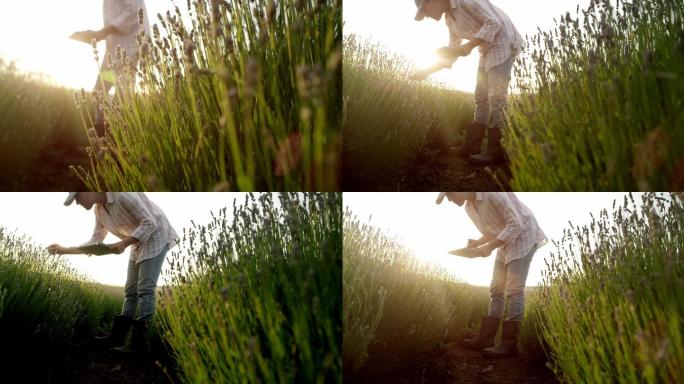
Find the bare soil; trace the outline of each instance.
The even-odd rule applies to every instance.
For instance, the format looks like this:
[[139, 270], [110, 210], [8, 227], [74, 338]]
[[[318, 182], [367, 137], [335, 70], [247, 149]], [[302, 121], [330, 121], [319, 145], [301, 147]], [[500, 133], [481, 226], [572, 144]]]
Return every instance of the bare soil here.
[[361, 372], [359, 376], [348, 381], [346, 377], [344, 382], [365, 384], [375, 383], [382, 384], [399, 383], [403, 384], [424, 383], [436, 384], [445, 383], [456, 384], [460, 383], [469, 384], [551, 384], [559, 382], [552, 371], [546, 366], [546, 359], [542, 356], [523, 353], [517, 357], [495, 359], [484, 357], [478, 352], [464, 349], [460, 347], [455, 343], [448, 343], [431, 353], [417, 360], [392, 371], [380, 373]]
[[489, 167], [471, 165], [467, 160], [456, 156], [452, 145], [445, 145], [446, 140], [440, 138], [428, 141], [414, 157], [407, 163], [400, 166], [395, 170], [379, 177], [364, 177], [362, 170], [344, 170], [344, 191], [395, 191], [399, 192], [418, 191], [510, 191], [511, 172], [506, 164], [502, 164]]
[[9, 341], [0, 355], [0, 368], [3, 374], [3, 378], [14, 377], [14, 382], [57, 384], [162, 384], [179, 382], [173, 361], [165, 347], [158, 341], [151, 340], [150, 354], [129, 356], [120, 354], [107, 348], [98, 347], [92, 344], [92, 334], [83, 334], [75, 337], [66, 344], [58, 344], [44, 340], [20, 340], [10, 336]]
[[167, 377], [163, 370], [164, 364], [152, 356], [143, 357], [137, 356], [121, 356], [108, 349], [96, 349], [86, 343], [72, 344], [67, 352], [56, 359], [54, 367], [46, 383], [103, 384], [115, 383], [130, 384], [163, 384], [172, 382], [171, 376]]
[[0, 190], [7, 191], [82, 191], [86, 190], [85, 184], [70, 170], [68, 166], [83, 166], [86, 170], [90, 167], [85, 148], [82, 144], [67, 142], [63, 140], [54, 140], [46, 144], [33, 162], [29, 170], [12, 176], [0, 175]]

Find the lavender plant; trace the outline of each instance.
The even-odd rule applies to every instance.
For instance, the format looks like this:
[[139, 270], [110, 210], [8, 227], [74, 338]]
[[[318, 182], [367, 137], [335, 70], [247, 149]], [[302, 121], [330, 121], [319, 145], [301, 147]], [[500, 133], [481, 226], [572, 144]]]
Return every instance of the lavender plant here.
[[517, 79], [516, 92], [510, 113], [511, 128], [505, 140], [514, 177], [513, 188], [521, 190], [680, 190], [684, 185], [684, 122], [682, 105], [684, 90], [684, 2], [680, 0], [643, 0], [627, 1], [592, 0], [588, 8], [561, 17], [553, 30], [540, 32], [528, 40], [528, 50], [514, 70]]
[[[124, 190], [338, 190], [341, 106], [339, 102], [341, 87], [341, 2], [337, 0], [316, 1], [312, 0], [200, 1], [187, 0], [187, 13], [176, 6], [175, 11], [157, 15], [158, 22], [153, 28], [153, 36], [140, 35], [138, 39], [141, 63], [137, 71], [133, 70], [121, 52], [113, 64], [120, 63], [119, 96], [112, 101], [100, 94], [79, 100], [79, 105], [89, 101], [103, 105], [111, 134], [106, 140], [98, 140], [90, 133], [91, 168], [74, 169], [91, 189]], [[84, 109], [84, 126], [92, 127], [92, 116]]]
[[684, 282], [684, 265], [681, 254], [684, 237], [684, 201], [681, 195], [667, 194], [645, 194], [641, 202], [628, 198], [610, 214], [606, 209], [587, 226], [577, 227], [571, 226], [556, 245], [558, 250], [549, 261], [540, 297], [542, 310], [539, 314], [541, 332], [549, 347], [555, 369], [565, 381], [576, 383], [672, 383], [684, 380], [681, 364], [684, 359], [684, 338], [682, 327], [684, 294], [680, 288]]
[[342, 322], [340, 307], [342, 278], [341, 260], [342, 234], [341, 193], [324, 194], [273, 194], [249, 195], [243, 204], [217, 212], [208, 224], [194, 226], [184, 231], [182, 249], [170, 263], [168, 273], [172, 282], [160, 301], [159, 318], [161, 331], [171, 346], [185, 382], [236, 383], [241, 382], [316, 383], [342, 382], [342, 365], [341, 352]]

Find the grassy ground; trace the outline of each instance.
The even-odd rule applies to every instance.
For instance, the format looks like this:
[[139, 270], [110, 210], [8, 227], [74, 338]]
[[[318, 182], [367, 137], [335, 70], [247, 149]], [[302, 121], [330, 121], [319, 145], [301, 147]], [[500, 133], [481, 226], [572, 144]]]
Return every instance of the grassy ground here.
[[0, 60], [0, 125], [2, 129], [0, 136], [0, 190], [36, 191], [59, 190], [82, 190], [86, 186], [68, 169], [70, 165], [86, 165], [87, 159], [84, 149], [87, 142], [79, 114], [73, 99], [73, 91], [65, 88], [48, 85], [37, 76], [19, 73], [12, 64]]
[[151, 352], [149, 356], [129, 359], [118, 357], [109, 351], [95, 348], [91, 340], [94, 334], [109, 329], [111, 317], [120, 312], [123, 288], [104, 286], [86, 281], [57, 257], [51, 256], [25, 239], [0, 230], [0, 336], [7, 347], [1, 350], [0, 365], [4, 372], [17, 372], [29, 382], [67, 383], [161, 383], [166, 381], [193, 383], [277, 382], [284, 383], [338, 383], [342, 381], [341, 252], [341, 193], [246, 195], [244, 203], [216, 212], [209, 223], [188, 228], [183, 234], [182, 257], [169, 258], [167, 273], [173, 283], [159, 289], [157, 310], [150, 337]]
[[623, 205], [616, 204], [611, 212], [605, 211], [589, 225], [581, 228], [570, 226], [561, 239], [554, 239], [557, 249], [547, 263], [542, 286], [526, 292], [526, 311], [520, 335], [521, 356], [499, 360], [483, 359], [479, 354], [464, 350], [455, 343], [462, 334], [476, 329], [481, 315], [485, 313], [488, 301], [487, 289], [468, 286], [451, 278], [443, 271], [422, 265], [398, 243], [377, 230], [347, 215], [344, 226], [344, 336], [345, 382], [381, 382], [546, 383], [559, 381], [577, 383], [675, 383], [683, 380], [682, 291], [674, 288], [684, 281], [684, 264], [679, 253], [683, 243], [684, 199], [681, 195], [645, 195], [642, 203], [626, 199]]
[[[345, 381], [354, 382], [445, 382], [450, 380], [467, 383], [486, 382], [524, 382], [543, 383], [554, 380], [552, 372], [545, 368], [546, 358], [541, 352], [535, 330], [536, 325], [535, 317], [526, 322], [522, 335], [523, 359], [497, 363], [459, 347], [455, 344], [465, 333], [477, 331], [481, 316], [486, 315], [489, 299], [489, 288], [470, 286], [448, 275], [445, 271], [422, 264], [401, 245], [374, 228], [364, 224], [347, 214], [344, 226], [344, 355]], [[528, 289], [528, 316], [536, 306], [536, 289]], [[508, 381], [496, 380], [506, 376]]]
[[[125, 380], [117, 382], [163, 382], [163, 372], [152, 363], [146, 363], [131, 367], [127, 362], [107, 352], [96, 350], [89, 341], [95, 333], [108, 329], [111, 318], [120, 311], [123, 299], [122, 288], [104, 286], [86, 280], [62, 261], [53, 257], [24, 238], [0, 229], [0, 292], [4, 292], [0, 317], [0, 336], [4, 342], [0, 355], [0, 367], [6, 377], [14, 377], [26, 382], [55, 383], [78, 383], [111, 382], [128, 377], [136, 377], [133, 381]], [[158, 348], [157, 358], [165, 363], [163, 348]], [[154, 377], [158, 379], [143, 381]]]
[[[423, 150], [435, 142], [438, 154], [446, 143], [453, 143], [472, 115], [472, 98], [432, 86], [406, 81], [410, 68], [406, 61], [376, 45], [359, 41], [353, 36], [345, 36], [344, 77], [344, 158], [345, 190], [486, 190], [509, 189], [529, 191], [646, 190], [681, 190], [684, 186], [684, 97], [684, 0], [630, 2], [599, 0], [574, 15], [563, 15], [553, 30], [540, 32], [529, 39], [527, 49], [517, 61], [514, 72], [517, 81], [512, 87], [509, 125], [504, 142], [510, 161], [510, 169], [483, 171], [456, 159], [435, 160]], [[487, 181], [487, 174], [497, 176]]]

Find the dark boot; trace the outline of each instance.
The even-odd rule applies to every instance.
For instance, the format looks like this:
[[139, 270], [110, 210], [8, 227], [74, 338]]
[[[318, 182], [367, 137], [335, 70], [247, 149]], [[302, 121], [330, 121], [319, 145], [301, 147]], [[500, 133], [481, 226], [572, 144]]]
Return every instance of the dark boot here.
[[494, 127], [490, 127], [488, 141], [486, 150], [479, 154], [469, 157], [469, 162], [474, 165], [488, 165], [504, 162], [504, 151], [502, 145], [502, 132], [501, 128]]
[[466, 138], [464, 144], [454, 149], [454, 153], [459, 157], [467, 158], [472, 155], [479, 153], [486, 129], [486, 125], [480, 124], [472, 123], [466, 126]]
[[520, 326], [520, 321], [504, 321], [502, 324], [502, 339], [501, 344], [495, 347], [483, 349], [481, 352], [484, 356], [491, 357], [497, 357], [516, 356], [518, 353], [518, 349], [517, 345]]
[[114, 317], [112, 328], [109, 334], [105, 336], [95, 336], [95, 344], [104, 347], [110, 347], [115, 346], [122, 345], [131, 327], [132, 323], [132, 319], [128, 317], [119, 315]]
[[133, 323], [131, 338], [130, 343], [116, 348], [112, 348], [113, 351], [115, 351], [126, 354], [130, 354], [137, 353], [144, 354], [148, 352], [147, 333], [148, 335], [148, 321], [144, 320], [134, 320]]
[[472, 350], [479, 350], [494, 346], [494, 341], [498, 328], [500, 318], [489, 316], [482, 317], [480, 330], [477, 336], [473, 338], [464, 339], [460, 344], [464, 348]]

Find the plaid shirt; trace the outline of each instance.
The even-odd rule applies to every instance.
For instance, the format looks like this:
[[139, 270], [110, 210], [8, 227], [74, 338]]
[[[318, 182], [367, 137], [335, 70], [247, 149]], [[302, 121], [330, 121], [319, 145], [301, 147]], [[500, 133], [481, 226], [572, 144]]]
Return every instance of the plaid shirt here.
[[479, 47], [480, 53], [480, 67], [484, 67], [486, 71], [501, 64], [513, 55], [519, 54], [524, 46], [524, 40], [508, 17], [503, 11], [491, 4], [490, 0], [451, 0], [451, 11], [446, 13], [445, 21], [450, 33], [449, 47], [459, 47], [464, 38], [470, 40], [477, 38], [483, 40], [486, 44]]
[[99, 243], [104, 240], [108, 232], [110, 232], [121, 239], [131, 236], [141, 241], [131, 246], [130, 260], [138, 263], [156, 256], [169, 244], [169, 249], [176, 245], [178, 241], [178, 235], [169, 223], [165, 215], [158, 206], [148, 199], [145, 194], [136, 192], [118, 193], [106, 192], [107, 203], [103, 205], [97, 204], [94, 211], [96, 219], [95, 229], [92, 237], [88, 243]]
[[105, 56], [110, 53], [115, 61], [116, 60], [115, 51], [117, 45], [126, 51], [129, 60], [133, 63], [137, 63], [138, 51], [137, 35], [141, 28], [138, 18], [139, 9], [143, 8], [144, 14], [144, 18], [142, 27], [145, 31], [147, 37], [152, 37], [150, 29], [147, 12], [144, 0], [103, 0], [103, 20], [105, 26], [114, 26], [118, 31], [109, 35], [106, 39], [106, 49]]
[[506, 265], [510, 262], [527, 256], [533, 248], [538, 248], [545, 244], [547, 239], [544, 233], [538, 225], [536, 219], [530, 209], [521, 202], [514, 193], [504, 192], [477, 192], [475, 202], [467, 201], [465, 209], [471, 220], [483, 235], [495, 237], [506, 243], [497, 250], [496, 261], [503, 261]]

